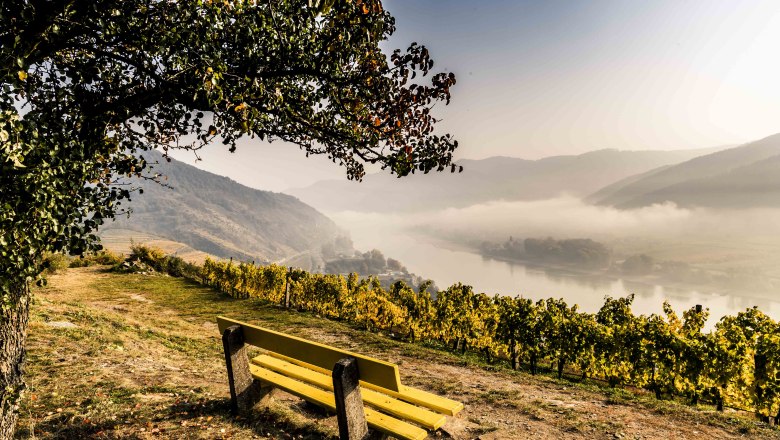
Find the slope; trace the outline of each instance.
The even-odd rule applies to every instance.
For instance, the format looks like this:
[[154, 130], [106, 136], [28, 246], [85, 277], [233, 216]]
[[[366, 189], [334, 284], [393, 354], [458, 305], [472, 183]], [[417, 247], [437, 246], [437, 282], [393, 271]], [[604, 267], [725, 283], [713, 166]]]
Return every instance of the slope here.
[[[659, 170], [641, 178], [627, 180], [623, 186], [604, 188], [589, 198], [598, 204], [616, 206], [623, 208], [637, 207], [667, 201], [679, 201], [684, 204], [706, 205], [710, 202], [696, 202], [695, 189], [699, 180], [727, 174], [734, 169], [747, 166], [770, 158], [780, 153], [780, 133], [754, 142], [695, 158], [674, 166]], [[691, 186], [686, 188], [685, 182], [689, 182]], [[726, 205], [732, 202], [724, 201]]]
[[617, 194], [625, 187], [633, 184], [674, 166], [675, 165], [665, 165], [646, 172], [630, 176], [613, 183], [602, 188], [596, 192], [591, 194], [584, 198], [584, 201], [593, 204], [598, 204], [602, 200], [613, 197], [621, 197]]
[[618, 207], [623, 209], [640, 207], [670, 201], [681, 207], [703, 207], [729, 209], [772, 208], [780, 207], [780, 154], [745, 166], [738, 167], [726, 172], [707, 177], [689, 180], [638, 196], [628, 201], [621, 203]]
[[254, 299], [235, 300], [196, 284], [172, 277], [112, 274], [99, 267], [69, 269], [63, 274], [51, 276], [47, 287], [34, 290], [37, 300], [31, 311], [28, 363], [28, 388], [22, 399], [18, 438], [55, 439], [93, 438], [98, 439], [271, 439], [337, 440], [336, 418], [303, 404], [300, 399], [280, 392], [269, 406], [257, 408], [253, 417], [237, 419], [230, 415], [224, 359], [214, 317], [219, 314], [363, 353], [400, 364], [403, 383], [465, 402], [467, 407], [432, 438], [473, 439], [678, 439], [780, 439], [780, 432], [737, 412], [718, 414], [704, 406], [691, 407], [668, 401], [656, 401], [646, 394], [513, 371], [494, 365], [485, 365], [469, 355], [457, 355], [421, 345], [406, 343], [311, 314], [293, 312]]
[[257, 190], [239, 184], [229, 178], [210, 173], [174, 160], [167, 163], [158, 152], [145, 152], [144, 157], [150, 162], [158, 162], [153, 171], [165, 174], [165, 186], [151, 182], [142, 182], [143, 194], [134, 195], [129, 205], [132, 211], [130, 218], [122, 218], [108, 224], [104, 230], [127, 229], [152, 234], [185, 244], [199, 251], [221, 257], [232, 257], [244, 260], [275, 261], [318, 252], [324, 243], [332, 243], [338, 235], [343, 234], [333, 222], [315, 209], [288, 195]]

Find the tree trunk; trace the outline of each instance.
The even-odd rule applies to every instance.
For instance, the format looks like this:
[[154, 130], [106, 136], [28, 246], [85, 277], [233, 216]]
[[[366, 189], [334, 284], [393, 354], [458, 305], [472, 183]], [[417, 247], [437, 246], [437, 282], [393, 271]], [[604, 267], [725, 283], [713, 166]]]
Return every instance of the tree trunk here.
[[10, 440], [13, 436], [15, 425], [17, 420], [19, 399], [24, 388], [23, 376], [25, 356], [24, 346], [27, 334], [30, 295], [28, 286], [25, 284], [15, 289], [9, 296], [10, 302], [7, 306], [0, 305], [0, 440]]
[[558, 362], [557, 367], [557, 371], [558, 379], [562, 379], [565, 363], [563, 360], [559, 359]]
[[531, 373], [532, 375], [536, 375], [537, 371], [536, 364], [536, 354], [531, 354], [530, 359], [531, 369]]

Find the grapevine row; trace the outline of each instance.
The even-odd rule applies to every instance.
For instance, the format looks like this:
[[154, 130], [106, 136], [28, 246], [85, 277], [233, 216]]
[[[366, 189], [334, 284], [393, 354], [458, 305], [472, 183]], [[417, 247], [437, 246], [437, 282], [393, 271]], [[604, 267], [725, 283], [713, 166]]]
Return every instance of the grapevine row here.
[[634, 315], [631, 310], [633, 295], [623, 298], [606, 297], [604, 305], [595, 314], [580, 312], [577, 305], [569, 306], [561, 299], [532, 300], [520, 297], [494, 296], [474, 292], [469, 285], [456, 284], [432, 297], [424, 283], [416, 292], [401, 281], [384, 290], [375, 278], [361, 279], [354, 273], [347, 276], [310, 273], [276, 265], [258, 266], [250, 264], [208, 260], [202, 266], [201, 278], [205, 283], [236, 298], [258, 298], [283, 304], [287, 287], [290, 307], [349, 322], [371, 331], [391, 332], [410, 341], [437, 341], [458, 350], [478, 351], [488, 356], [509, 359], [513, 368], [526, 363], [534, 375], [542, 364], [554, 367], [560, 377], [566, 369], [582, 376], [606, 379], [612, 386], [631, 385], [650, 390], [658, 396], [686, 396], [695, 404], [701, 399], [713, 400], [721, 411], [725, 404], [752, 408], [763, 418], [780, 417], [780, 325], [755, 307], [731, 316], [724, 316], [709, 333], [703, 331], [709, 310], [695, 307], [678, 314], [665, 302], [662, 315]]

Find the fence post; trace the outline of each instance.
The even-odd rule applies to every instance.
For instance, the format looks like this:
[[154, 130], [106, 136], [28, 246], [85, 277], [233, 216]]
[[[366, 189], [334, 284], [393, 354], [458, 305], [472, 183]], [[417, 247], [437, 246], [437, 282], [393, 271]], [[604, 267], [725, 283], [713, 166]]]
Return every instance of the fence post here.
[[359, 377], [356, 358], [342, 358], [335, 364], [332, 374], [334, 393], [340, 440], [363, 440], [369, 438], [369, 433], [364, 411], [363, 403], [359, 383]]
[[289, 308], [290, 306], [290, 279], [292, 271], [292, 267], [288, 267], [288, 270], [286, 275], [285, 290], [285, 297], [284, 304], [285, 308]]

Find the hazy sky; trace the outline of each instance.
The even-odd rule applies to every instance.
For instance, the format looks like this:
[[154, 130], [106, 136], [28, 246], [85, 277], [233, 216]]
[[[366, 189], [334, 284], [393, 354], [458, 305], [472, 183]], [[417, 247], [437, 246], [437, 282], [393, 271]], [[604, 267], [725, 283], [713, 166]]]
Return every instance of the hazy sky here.
[[[604, 148], [633, 149], [666, 149], [706, 147], [754, 140], [780, 131], [780, 0], [628, 1], [545, 1], [385, 0], [385, 6], [397, 19], [398, 31], [386, 48], [405, 47], [413, 40], [427, 45], [436, 61], [435, 69], [455, 71], [458, 80], [450, 107], [437, 109], [444, 120], [440, 127], [460, 140], [459, 158], [480, 158], [498, 155], [532, 158], [561, 154], [573, 154]], [[198, 166], [233, 178], [251, 186], [279, 191], [291, 186], [303, 186], [321, 178], [341, 178], [344, 172], [325, 160], [307, 159], [293, 146], [277, 143], [272, 146], [250, 143], [231, 156], [215, 145]]]

